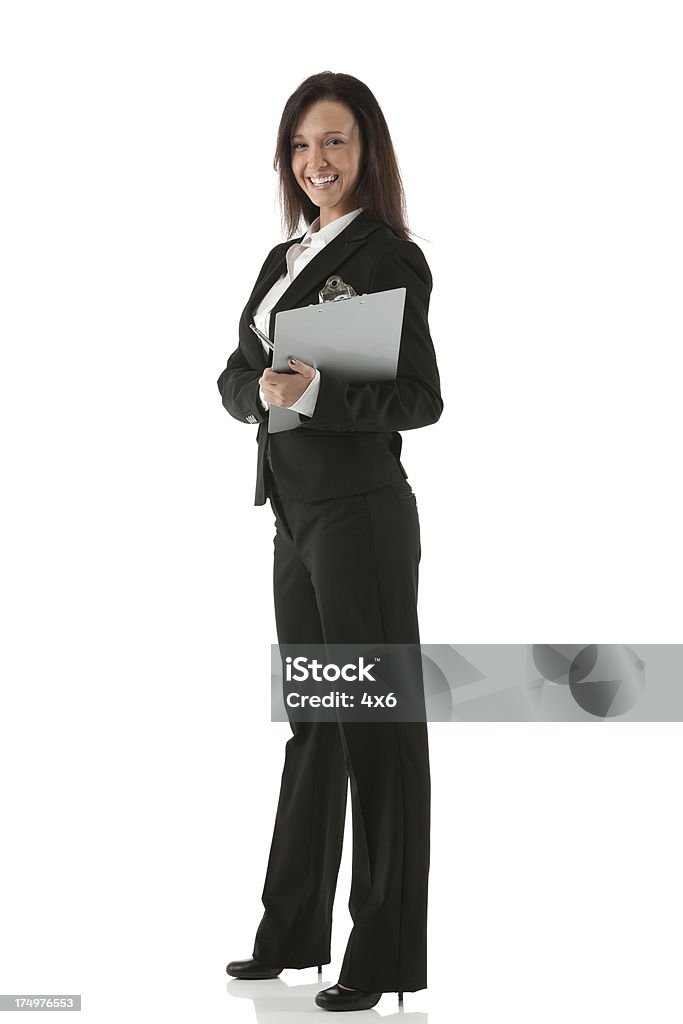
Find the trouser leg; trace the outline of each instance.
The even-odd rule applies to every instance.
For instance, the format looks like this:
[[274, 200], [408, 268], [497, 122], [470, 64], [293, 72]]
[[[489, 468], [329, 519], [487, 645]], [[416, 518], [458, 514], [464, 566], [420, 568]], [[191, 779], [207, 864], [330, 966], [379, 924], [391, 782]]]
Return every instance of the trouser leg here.
[[[338, 980], [346, 986], [371, 991], [415, 991], [427, 986], [427, 905], [430, 846], [430, 773], [426, 722], [338, 722], [351, 788], [354, 838], [350, 911], [354, 922]], [[315, 508], [296, 505], [306, 541], [302, 546], [303, 557], [311, 569], [325, 643], [419, 644], [417, 609], [418, 563], [421, 555], [417, 507], [408, 485], [394, 485], [359, 495], [348, 496]]]
[[[343, 842], [348, 780], [337, 723], [290, 721], [293, 736], [286, 743], [281, 786], [262, 899], [265, 911], [256, 933], [253, 957], [265, 965], [297, 968], [330, 962], [332, 911]], [[281, 646], [294, 643], [322, 643], [322, 632], [315, 593], [309, 574], [296, 551], [282, 509], [282, 517], [276, 513], [276, 533], [274, 541], [274, 590], [277, 633]], [[281, 508], [276, 499], [272, 508]]]

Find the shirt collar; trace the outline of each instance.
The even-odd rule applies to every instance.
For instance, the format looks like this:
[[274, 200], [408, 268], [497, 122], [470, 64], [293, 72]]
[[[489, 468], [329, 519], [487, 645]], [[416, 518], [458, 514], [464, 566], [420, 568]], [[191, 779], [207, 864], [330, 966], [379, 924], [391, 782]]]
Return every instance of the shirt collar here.
[[314, 248], [321, 248], [332, 240], [337, 235], [364, 209], [361, 207], [333, 220], [331, 223], [322, 228], [319, 227], [320, 223], [320, 216], [317, 217], [309, 226], [300, 244]]

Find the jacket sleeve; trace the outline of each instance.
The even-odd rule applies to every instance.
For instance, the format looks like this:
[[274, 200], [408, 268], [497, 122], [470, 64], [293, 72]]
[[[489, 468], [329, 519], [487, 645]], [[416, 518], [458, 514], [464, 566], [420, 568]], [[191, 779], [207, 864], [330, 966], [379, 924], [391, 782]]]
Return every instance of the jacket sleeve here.
[[223, 405], [232, 416], [242, 422], [255, 423], [268, 419], [268, 411], [264, 410], [259, 398], [259, 379], [263, 372], [259, 369], [253, 369], [245, 358], [240, 345], [229, 357], [226, 368], [221, 374], [217, 382]]
[[[240, 342], [228, 359], [226, 367], [217, 380], [218, 389], [225, 409], [236, 419], [242, 422], [257, 423], [268, 419], [268, 411], [264, 409], [259, 397], [259, 380], [263, 370], [252, 367]], [[273, 255], [281, 245], [277, 245], [270, 251], [259, 273], [257, 280], [264, 274]]]
[[439, 374], [428, 322], [429, 301], [432, 288], [432, 275], [423, 252], [416, 243], [396, 238], [383, 251], [374, 270], [368, 292], [382, 291], [405, 286], [406, 295], [396, 379], [392, 381], [349, 383], [321, 369], [319, 391], [314, 411], [310, 418], [300, 414], [301, 426], [319, 429], [371, 431], [396, 431], [422, 427], [437, 422], [443, 410]]

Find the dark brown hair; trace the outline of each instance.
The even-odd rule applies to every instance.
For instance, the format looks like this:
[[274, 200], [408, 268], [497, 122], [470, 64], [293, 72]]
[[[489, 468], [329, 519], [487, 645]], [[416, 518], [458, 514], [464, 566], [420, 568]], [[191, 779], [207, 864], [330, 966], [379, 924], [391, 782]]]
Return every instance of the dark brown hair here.
[[297, 234], [302, 215], [308, 227], [321, 212], [297, 182], [291, 168], [291, 138], [300, 119], [314, 103], [323, 100], [333, 100], [343, 103], [352, 111], [359, 128], [361, 139], [361, 162], [357, 191], [357, 204], [372, 218], [385, 224], [401, 239], [410, 240], [406, 217], [405, 197], [397, 160], [386, 121], [375, 96], [365, 84], [351, 75], [323, 71], [304, 80], [286, 102], [278, 131], [274, 167], [279, 176], [279, 188], [283, 230], [288, 238]]

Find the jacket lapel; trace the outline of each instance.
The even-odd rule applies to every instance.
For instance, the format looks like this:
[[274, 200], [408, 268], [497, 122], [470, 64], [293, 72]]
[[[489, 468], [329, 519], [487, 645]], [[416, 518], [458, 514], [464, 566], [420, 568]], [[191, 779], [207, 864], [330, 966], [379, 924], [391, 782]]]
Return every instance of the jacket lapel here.
[[[303, 304], [311, 292], [316, 292], [321, 282], [325, 283], [331, 274], [337, 271], [382, 223], [373, 219], [363, 209], [343, 230], [305, 265], [288, 286], [270, 311], [268, 322], [268, 336], [273, 342], [275, 330], [275, 314], [282, 309], [294, 309]], [[305, 231], [299, 239], [293, 239], [283, 247], [281, 256], [255, 286], [246, 308], [247, 314], [245, 328], [250, 336], [249, 318], [276, 281], [280, 279], [287, 268], [287, 252], [290, 247], [304, 238]], [[259, 342], [258, 346], [263, 355], [263, 366], [270, 361]], [[308, 301], [317, 302], [317, 294]]]
[[[279, 310], [296, 308], [304, 303], [306, 299], [317, 303], [320, 284], [341, 267], [365, 241], [369, 234], [380, 226], [379, 222], [373, 221], [363, 211], [311, 260], [307, 263], [282, 294], [271, 311], [269, 323], [269, 340], [274, 341], [276, 315]], [[279, 269], [281, 275], [286, 266], [286, 248]], [[310, 299], [311, 292], [315, 293], [315, 297]]]
[[[269, 338], [274, 341], [276, 313], [282, 309], [292, 309], [304, 304], [311, 292], [317, 292], [320, 284], [339, 269], [365, 241], [372, 232], [381, 226], [381, 222], [372, 219], [363, 210], [306, 265], [284, 291], [272, 309], [269, 321]], [[256, 309], [265, 295], [286, 270], [286, 253], [291, 245], [303, 239], [305, 234], [282, 245], [281, 255], [267, 274], [257, 282], [244, 311], [244, 334], [255, 342], [255, 348], [258, 352], [264, 367], [272, 363], [272, 351], [267, 356], [262, 345], [248, 326], [252, 316], [252, 311]], [[315, 295], [310, 301], [317, 302], [319, 296]]]

